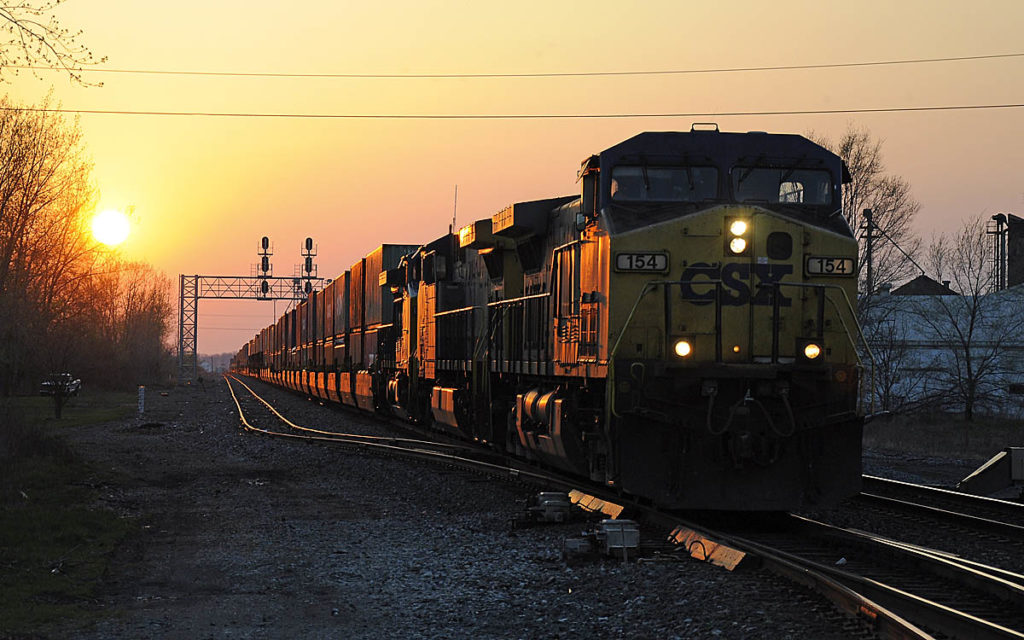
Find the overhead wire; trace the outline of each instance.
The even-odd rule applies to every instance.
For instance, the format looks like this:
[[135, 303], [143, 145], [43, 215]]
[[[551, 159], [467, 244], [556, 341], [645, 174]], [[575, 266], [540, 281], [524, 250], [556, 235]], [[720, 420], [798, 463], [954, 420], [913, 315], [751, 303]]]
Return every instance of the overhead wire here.
[[[851, 68], [989, 60], [1024, 57], [1024, 52], [1011, 53], [903, 59], [834, 63], [731, 67], [696, 69], [594, 71], [494, 73], [323, 73], [265, 72], [138, 69], [94, 68], [85, 66], [71, 69], [76, 72], [120, 74], [194, 76], [278, 78], [373, 79], [477, 79], [500, 78], [557, 78], [580, 77], [650, 76], [707, 74]], [[9, 65], [9, 68], [39, 71], [67, 71], [58, 67], [26, 65]]]
[[[708, 112], [600, 113], [410, 114], [364, 113], [311, 113], [230, 111], [226, 112], [200, 111], [49, 108], [29, 107], [0, 107], [0, 110], [71, 114], [186, 117], [329, 119], [432, 120], [498, 120], [567, 119], [705, 118], [724, 117], [889, 113], [939, 111], [1009, 109], [1022, 107], [1024, 103], [999, 103], [966, 105], [933, 105], [896, 107]], [[431, 73], [387, 74], [350, 73], [295, 73], [177, 70], [119, 69], [82, 68], [75, 71], [109, 73], [194, 76], [392, 79], [432, 79], [583, 77], [700, 74], [847, 68], [1004, 59], [1024, 57], [1024, 52], [836, 63], [735, 67], [700, 69], [510, 73]], [[25, 65], [11, 65], [12, 68], [40, 70], [61, 70], [56, 68]]]
[[147, 116], [256, 118], [327, 119], [428, 120], [518, 120], [541, 119], [620, 119], [764, 116], [854, 114], [1010, 109], [1024, 107], [1024, 103], [999, 103], [993, 104], [959, 105], [938, 105], [893, 107], [828, 109], [696, 112], [608, 113], [568, 113], [442, 114], [307, 113], [178, 111], [51, 108], [0, 106], [1, 111], [96, 115], [124, 115]]

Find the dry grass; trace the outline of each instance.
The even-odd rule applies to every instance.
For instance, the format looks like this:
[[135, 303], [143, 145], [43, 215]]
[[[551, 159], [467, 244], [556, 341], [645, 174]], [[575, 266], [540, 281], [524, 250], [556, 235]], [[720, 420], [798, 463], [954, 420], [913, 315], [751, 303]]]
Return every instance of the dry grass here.
[[13, 398], [0, 405], [0, 637], [33, 637], [48, 635], [53, 624], [85, 625], [97, 616], [93, 602], [111, 553], [135, 525], [112, 512], [92, 507], [99, 472], [83, 463], [61, 436], [61, 432], [79, 425], [104, 422], [126, 414], [124, 394], [111, 394], [76, 402], [75, 407], [66, 407], [64, 418], [58, 421], [52, 417], [52, 402], [46, 398]]
[[946, 458], [956, 458], [981, 461], [986, 460], [999, 451], [1010, 446], [1024, 446], [1024, 422], [1016, 420], [996, 419], [977, 419], [970, 423], [960, 418], [939, 414], [931, 416], [899, 416], [874, 420], [866, 425], [864, 431], [864, 446], [868, 448]]

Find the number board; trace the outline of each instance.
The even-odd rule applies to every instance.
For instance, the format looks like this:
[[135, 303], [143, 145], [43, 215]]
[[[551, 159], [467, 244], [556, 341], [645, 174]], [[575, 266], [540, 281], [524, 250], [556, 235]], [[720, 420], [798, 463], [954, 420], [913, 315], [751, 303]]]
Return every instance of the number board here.
[[633, 272], [664, 272], [668, 271], [669, 265], [669, 258], [668, 253], [662, 252], [622, 252], [616, 254], [615, 267], [616, 271]]
[[855, 274], [855, 266], [853, 258], [841, 257], [808, 256], [805, 261], [805, 271], [807, 275], [822, 276], [851, 276]]

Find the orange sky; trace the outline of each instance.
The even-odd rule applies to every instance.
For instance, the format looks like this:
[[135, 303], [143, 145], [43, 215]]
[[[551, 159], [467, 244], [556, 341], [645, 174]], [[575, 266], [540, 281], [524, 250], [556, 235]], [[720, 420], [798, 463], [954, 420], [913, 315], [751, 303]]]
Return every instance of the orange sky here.
[[[106, 68], [309, 73], [506, 73], [723, 68], [1019, 53], [1024, 1], [858, 2], [735, 0], [729, 3], [655, 2], [435, 2], [396, 0], [387, 3], [303, 2], [234, 1], [157, 3], [107, 0], [69, 0], [59, 15], [97, 55], [109, 56]], [[135, 206], [133, 234], [122, 251], [155, 264], [176, 280], [179, 273], [248, 275], [262, 234], [272, 237], [276, 275], [291, 275], [303, 237], [312, 236], [318, 242], [320, 275], [332, 277], [380, 242], [422, 242], [442, 234], [451, 220], [454, 184], [459, 184], [458, 224], [490, 215], [511, 202], [573, 193], [580, 159], [644, 130], [688, 130], [693, 118], [478, 121], [264, 119], [83, 115], [81, 119], [103, 208]], [[373, 114], [707, 112], [830, 109], [1024, 102], [1024, 57], [1001, 60], [844, 69], [663, 76], [524, 79], [279, 79], [93, 74], [105, 87], [79, 89], [57, 74], [25, 74], [6, 86], [14, 99], [37, 102], [51, 89], [67, 109]], [[954, 229], [962, 217], [1006, 211], [1023, 215], [1024, 109], [897, 114], [717, 117], [722, 130], [839, 134], [852, 122], [884, 139], [888, 168], [908, 179], [923, 207], [916, 226], [924, 233]], [[200, 302], [199, 352], [232, 351], [274, 316], [270, 303], [226, 303]]]

